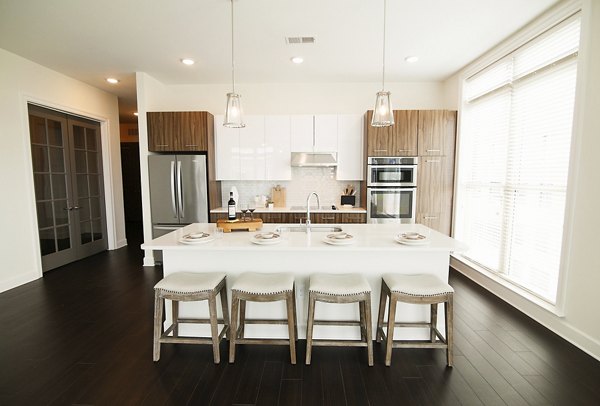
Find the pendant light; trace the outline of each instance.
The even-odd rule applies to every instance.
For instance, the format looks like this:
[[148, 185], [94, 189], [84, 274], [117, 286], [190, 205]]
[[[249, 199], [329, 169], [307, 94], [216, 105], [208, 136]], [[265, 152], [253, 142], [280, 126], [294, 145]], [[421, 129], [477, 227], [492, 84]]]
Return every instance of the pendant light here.
[[384, 0], [384, 9], [383, 32], [383, 45], [382, 90], [376, 94], [376, 100], [371, 122], [371, 126], [376, 127], [386, 127], [394, 125], [393, 111], [390, 97], [391, 93], [389, 91], [385, 91], [385, 55], [386, 47], [385, 43], [386, 35], [386, 0]]
[[234, 0], [231, 0], [231, 53], [232, 87], [232, 92], [227, 94], [227, 102], [223, 126], [231, 128], [241, 128], [245, 127], [243, 120], [243, 112], [241, 102], [241, 96], [235, 92], [235, 80], [234, 57]]

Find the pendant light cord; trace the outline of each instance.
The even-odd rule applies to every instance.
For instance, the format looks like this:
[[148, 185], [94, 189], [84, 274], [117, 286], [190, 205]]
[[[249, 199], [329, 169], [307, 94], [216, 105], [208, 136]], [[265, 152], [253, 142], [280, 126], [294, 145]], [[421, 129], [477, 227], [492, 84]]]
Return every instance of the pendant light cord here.
[[386, 6], [387, 2], [388, 1], [384, 0], [384, 9], [383, 30], [383, 54], [382, 85], [382, 91], [384, 91], [385, 87], [385, 65], [386, 45]]
[[232, 43], [231, 52], [231, 58], [232, 80], [232, 93], [236, 94], [235, 93], [235, 79], [234, 58], [234, 0], [231, 0], [231, 39]]

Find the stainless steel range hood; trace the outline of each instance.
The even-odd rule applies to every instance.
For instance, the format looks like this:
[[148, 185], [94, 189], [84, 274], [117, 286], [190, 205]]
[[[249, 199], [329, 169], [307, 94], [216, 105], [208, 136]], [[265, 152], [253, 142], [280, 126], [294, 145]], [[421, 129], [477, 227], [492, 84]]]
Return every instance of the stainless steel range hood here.
[[337, 160], [337, 153], [329, 152], [291, 152], [291, 167], [335, 167], [338, 165]]

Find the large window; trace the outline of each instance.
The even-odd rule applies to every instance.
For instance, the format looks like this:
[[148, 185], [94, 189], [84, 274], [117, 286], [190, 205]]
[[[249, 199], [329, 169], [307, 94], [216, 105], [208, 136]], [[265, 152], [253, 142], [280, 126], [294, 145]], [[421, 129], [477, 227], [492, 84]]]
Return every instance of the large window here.
[[469, 250], [461, 255], [468, 260], [500, 276], [551, 303], [556, 302], [559, 275], [574, 107], [580, 24], [579, 15], [573, 15], [463, 82], [463, 92], [455, 224], [455, 237], [469, 244]]

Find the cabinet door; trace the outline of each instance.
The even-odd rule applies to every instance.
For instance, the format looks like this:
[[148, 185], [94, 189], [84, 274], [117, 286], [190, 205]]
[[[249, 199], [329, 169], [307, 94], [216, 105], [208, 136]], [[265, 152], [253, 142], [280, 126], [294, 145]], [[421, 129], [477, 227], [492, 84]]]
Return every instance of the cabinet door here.
[[291, 170], [290, 159], [291, 155], [290, 116], [281, 115], [283, 116], [265, 116], [265, 147], [266, 169], [266, 180], [291, 180]]
[[208, 112], [181, 112], [163, 113], [172, 115], [173, 125], [173, 133], [176, 140], [175, 151], [207, 151], [208, 137], [207, 129], [208, 123]]
[[316, 214], [311, 214], [311, 222], [321, 224], [332, 224], [337, 223], [339, 222], [338, 217], [335, 213], [314, 213]]
[[393, 156], [417, 156], [418, 152], [418, 122], [419, 112], [416, 110], [394, 110], [394, 116], [395, 124], [393, 127]]
[[148, 145], [148, 150], [153, 152], [176, 151], [176, 139], [174, 138], [173, 123], [173, 114], [168, 112], [147, 112], [147, 119]]
[[419, 163], [417, 177], [417, 212], [426, 213], [437, 213], [441, 212], [442, 206], [442, 202], [444, 195], [444, 179], [445, 157], [438, 156], [436, 157], [423, 157]]
[[442, 110], [430, 110], [428, 111], [419, 111], [418, 140], [418, 144], [419, 156], [435, 156], [444, 155], [445, 147], [445, 138], [447, 134], [447, 128], [446, 121], [450, 116], [450, 112]]
[[364, 165], [363, 148], [364, 141], [363, 138], [363, 115], [340, 115], [338, 118], [338, 123], [337, 152], [338, 166], [336, 172], [336, 176], [337, 180], [364, 180], [363, 163]]
[[216, 176], [217, 180], [239, 180], [241, 175], [240, 168], [240, 156], [239, 133], [239, 129], [235, 128], [230, 128], [222, 126], [223, 120], [223, 116], [217, 116], [215, 120], [216, 168]]
[[349, 224], [355, 224], [366, 223], [366, 213], [340, 213], [339, 215], [338, 213], [340, 223]]
[[338, 145], [338, 115], [316, 115], [314, 118], [314, 152], [336, 152]]
[[245, 180], [265, 180], [265, 165], [264, 136], [265, 132], [264, 125], [264, 116], [245, 116], [245, 121], [246, 127], [239, 129], [239, 136], [240, 179]]
[[367, 138], [367, 157], [376, 156], [394, 156], [395, 154], [393, 127], [371, 127], [371, 120], [373, 111], [369, 110], [366, 114], [364, 126], [365, 126], [365, 134]]
[[424, 225], [432, 229], [442, 233], [448, 235], [450, 230], [446, 230], [442, 225], [441, 217], [441, 213], [437, 212], [432, 213], [417, 213], [416, 223]]
[[290, 119], [291, 143], [291, 152], [312, 152], [314, 140], [313, 133], [313, 115], [293, 115]]

